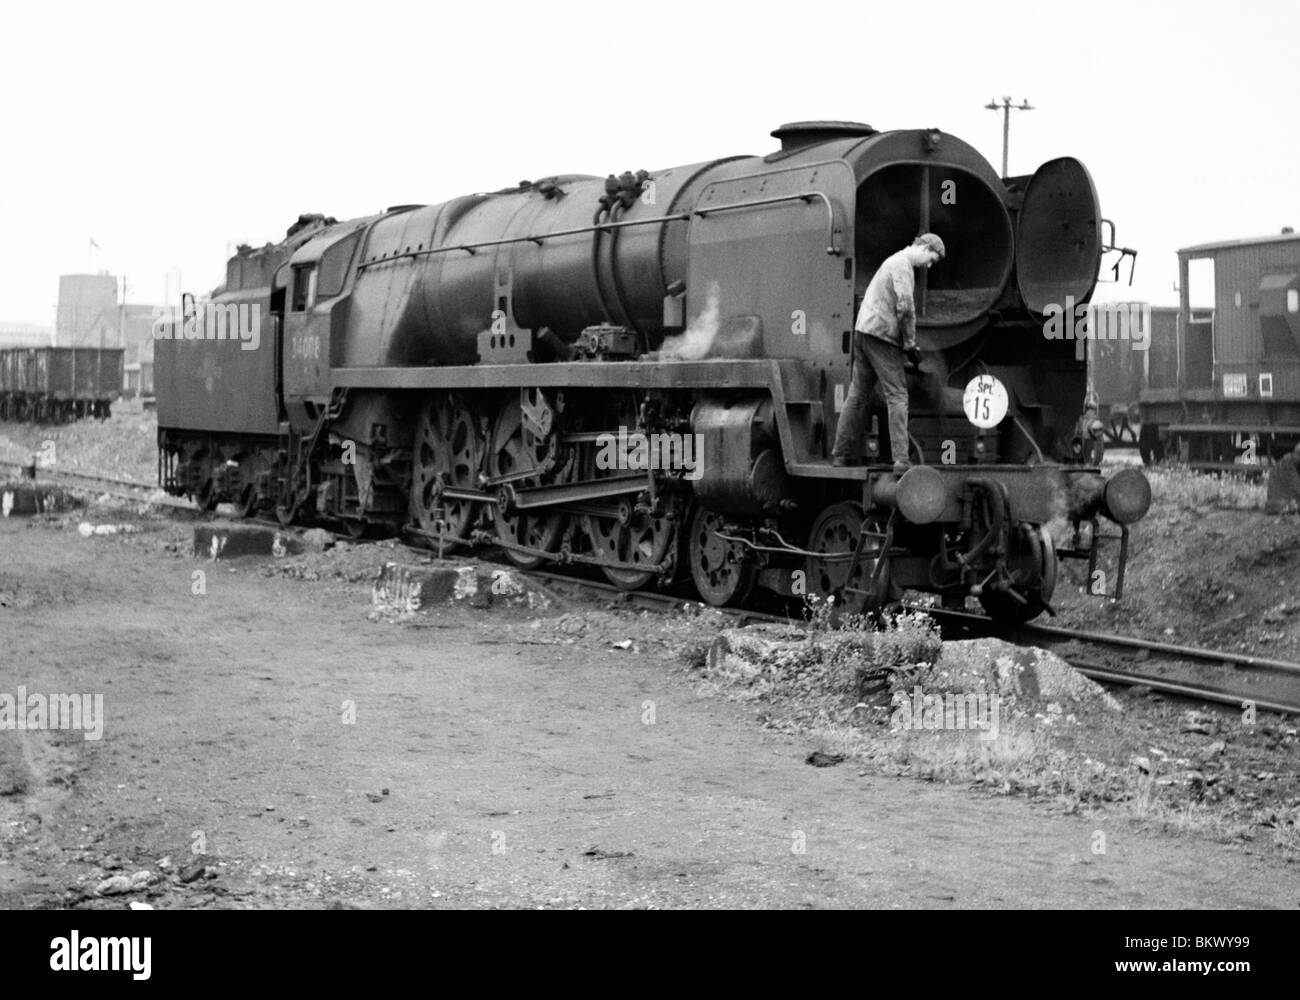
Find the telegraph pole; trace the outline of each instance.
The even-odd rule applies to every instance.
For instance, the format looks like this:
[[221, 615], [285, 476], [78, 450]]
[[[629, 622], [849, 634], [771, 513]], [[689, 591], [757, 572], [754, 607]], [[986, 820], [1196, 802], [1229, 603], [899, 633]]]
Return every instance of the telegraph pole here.
[[125, 349], [125, 315], [127, 299], [127, 294], [128, 286], [127, 277], [124, 273], [121, 280], [122, 290], [121, 303], [119, 307], [119, 346]]
[[1020, 105], [1012, 105], [1010, 96], [1003, 96], [1000, 106], [994, 98], [984, 108], [996, 111], [1002, 110], [1004, 116], [1003, 139], [1002, 178], [1009, 176], [1008, 167], [1009, 141], [1009, 123], [1011, 110], [1019, 110], [1026, 111], [1034, 109], [1025, 98]]

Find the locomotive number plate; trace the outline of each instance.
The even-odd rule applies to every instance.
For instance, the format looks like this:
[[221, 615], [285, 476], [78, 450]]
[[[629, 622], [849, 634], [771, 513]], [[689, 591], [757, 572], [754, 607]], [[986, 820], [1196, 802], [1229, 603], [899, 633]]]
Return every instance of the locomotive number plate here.
[[318, 360], [320, 356], [320, 336], [300, 335], [291, 338], [291, 358], [296, 359], [303, 359]]

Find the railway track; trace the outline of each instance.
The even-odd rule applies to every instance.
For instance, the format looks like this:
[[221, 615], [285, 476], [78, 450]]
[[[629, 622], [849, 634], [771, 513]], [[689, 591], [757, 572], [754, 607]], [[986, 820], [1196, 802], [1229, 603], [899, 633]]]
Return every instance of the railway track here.
[[[1229, 681], [1258, 676], [1294, 678], [1300, 688], [1300, 664], [1226, 651], [1166, 643], [1126, 636], [1031, 623], [1012, 629], [1001, 627], [983, 615], [907, 603], [902, 608], [928, 613], [941, 624], [1049, 648], [1089, 678], [1108, 684], [1146, 687], [1171, 696], [1237, 706], [1249, 700], [1260, 710], [1300, 716], [1300, 701], [1262, 699], [1241, 684], [1190, 683], [1151, 673], [1158, 666], [1192, 665], [1226, 674]], [[524, 576], [558, 590], [579, 591], [627, 605], [666, 613], [696, 602], [685, 596], [648, 591], [627, 591], [612, 584], [563, 573], [544, 570], [523, 571], [513, 567]], [[191, 502], [175, 498], [154, 496], [157, 486], [72, 470], [38, 470], [45, 479], [66, 487], [189, 510], [197, 509]], [[762, 621], [786, 624], [796, 620], [789, 616], [744, 609], [717, 608], [720, 612], [740, 624]], [[404, 548], [427, 558], [429, 548], [402, 541]], [[278, 521], [251, 517], [252, 522], [280, 528]], [[21, 463], [0, 461], [0, 467], [22, 468]], [[339, 533], [338, 539], [355, 543], [359, 540]], [[1116, 658], [1127, 658], [1130, 663], [1115, 663]], [[1098, 662], [1099, 653], [1111, 662]]]
[[[1300, 703], [1261, 699], [1258, 694], [1224, 685], [1190, 684], [1093, 661], [1074, 652], [1059, 648], [1075, 642], [1097, 650], [1129, 652], [1144, 651], [1151, 666], [1163, 661], [1203, 664], [1236, 672], [1247, 670], [1300, 678], [1300, 664], [1210, 649], [1162, 643], [1132, 637], [1032, 624], [1008, 631], [985, 616], [905, 603], [903, 608], [928, 613], [942, 624], [959, 625], [991, 635], [1034, 640], [1029, 643], [1053, 650], [1082, 674], [1102, 683], [1129, 686], [1146, 686], [1167, 695], [1240, 707], [1243, 702], [1250, 701], [1259, 710], [1300, 716]], [[694, 602], [667, 594], [624, 591], [612, 585], [551, 572], [529, 571], [521, 574], [555, 588], [583, 590], [618, 602], [668, 612]], [[720, 612], [742, 624], [752, 621], [798, 624], [792, 617], [739, 609], [716, 608]]]
[[[71, 490], [103, 494], [134, 501], [143, 501], [169, 507], [192, 510], [197, 509], [191, 501], [169, 496], [156, 496], [159, 486], [129, 480], [66, 469], [37, 466], [33, 483], [57, 485]], [[32, 468], [31, 464], [4, 460], [0, 462], [0, 468], [14, 470], [23, 475]]]
[[[1261, 699], [1248, 685], [1235, 684], [1189, 683], [1152, 672], [1155, 667], [1191, 667], [1225, 673], [1228, 681], [1258, 677], [1293, 678], [1300, 689], [1300, 664], [1226, 651], [1168, 643], [1127, 636], [1029, 623], [1014, 629], [1000, 629], [981, 615], [904, 603], [904, 608], [927, 612], [942, 623], [1026, 642], [1054, 651], [1087, 677], [1106, 683], [1148, 687], [1165, 694], [1240, 707], [1244, 701], [1253, 703], [1257, 709], [1300, 716], [1300, 702]], [[1126, 657], [1136, 668], [1112, 660]], [[1096, 655], [1109, 656], [1113, 662], [1098, 662]], [[1069, 648], [1073, 643], [1086, 649], [1083, 653]]]
[[[1244, 701], [1253, 703], [1260, 710], [1300, 716], [1300, 701], [1261, 699], [1257, 693], [1228, 685], [1186, 683], [1109, 663], [1101, 663], [1078, 651], [1062, 648], [1076, 643], [1095, 653], [1136, 657], [1146, 666], [1189, 663], [1230, 672], [1229, 676], [1238, 679], [1247, 676], [1242, 671], [1294, 678], [1300, 691], [1300, 664], [1239, 653], [1165, 643], [1133, 637], [1030, 623], [1010, 630], [985, 616], [904, 602], [903, 609], [926, 612], [941, 623], [1051, 649], [1086, 676], [1106, 684], [1147, 687], [1172, 696], [1240, 707]], [[623, 604], [668, 612], [699, 602], [685, 596], [646, 591], [627, 591], [609, 583], [546, 570], [516, 571], [522, 575], [560, 590], [581, 591]], [[794, 616], [731, 608], [713, 608], [741, 625], [750, 622], [799, 623]], [[407, 549], [423, 556], [431, 554], [428, 548], [404, 543]]]

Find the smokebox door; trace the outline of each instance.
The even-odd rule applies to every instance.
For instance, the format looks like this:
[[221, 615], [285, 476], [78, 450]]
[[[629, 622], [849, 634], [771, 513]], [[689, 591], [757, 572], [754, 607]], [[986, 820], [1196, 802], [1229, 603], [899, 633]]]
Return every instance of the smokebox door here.
[[1042, 314], [1049, 305], [1065, 306], [1066, 296], [1072, 296], [1076, 302], [1086, 301], [1095, 287], [1102, 250], [1100, 207], [1095, 187], [1088, 171], [1079, 160], [1067, 157], [1050, 161], [1040, 166], [1029, 181], [1017, 224], [1016, 265], [1019, 289], [1027, 307], [1034, 313]]

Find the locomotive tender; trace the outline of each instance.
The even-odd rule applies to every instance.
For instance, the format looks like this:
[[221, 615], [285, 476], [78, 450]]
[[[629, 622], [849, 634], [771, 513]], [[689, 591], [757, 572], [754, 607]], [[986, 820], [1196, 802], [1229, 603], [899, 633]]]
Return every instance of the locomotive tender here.
[[[856, 122], [800, 122], [777, 128], [778, 151], [604, 178], [564, 174], [430, 206], [403, 206], [345, 222], [303, 215], [279, 244], [239, 249], [209, 306], [256, 308], [260, 347], [166, 327], [155, 346], [161, 482], [169, 491], [249, 511], [273, 507], [284, 522], [315, 517], [361, 532], [373, 524], [406, 530], [432, 543], [493, 542], [523, 568], [550, 561], [591, 564], [628, 590], [689, 578], [710, 604], [741, 604], [757, 585], [782, 593], [831, 595], [850, 609], [876, 608], [906, 586], [936, 593], [954, 607], [973, 594], [995, 618], [1024, 621], [1050, 605], [1059, 554], [1098, 560], [1101, 516], [1121, 526], [1116, 595], [1122, 587], [1128, 526], [1145, 514], [1151, 492], [1134, 469], [1107, 479], [1081, 462], [1086, 369], [1069, 342], [1044, 338], [1041, 315], [1050, 304], [1089, 299], [1104, 250], [1096, 189], [1078, 160], [1053, 159], [1030, 177], [1002, 179], [973, 147], [936, 129], [881, 132]], [[944, 238], [948, 256], [917, 281], [918, 339], [926, 360], [910, 380], [913, 467], [898, 477], [874, 416], [862, 466], [833, 468], [827, 458], [848, 381], [856, 305], [880, 261], [928, 229]], [[662, 461], [612, 469], [600, 451], [620, 439], [696, 441], [699, 455], [689, 472]], [[1006, 388], [1010, 411], [997, 426], [982, 430], [965, 417], [962, 388], [974, 378]]]

